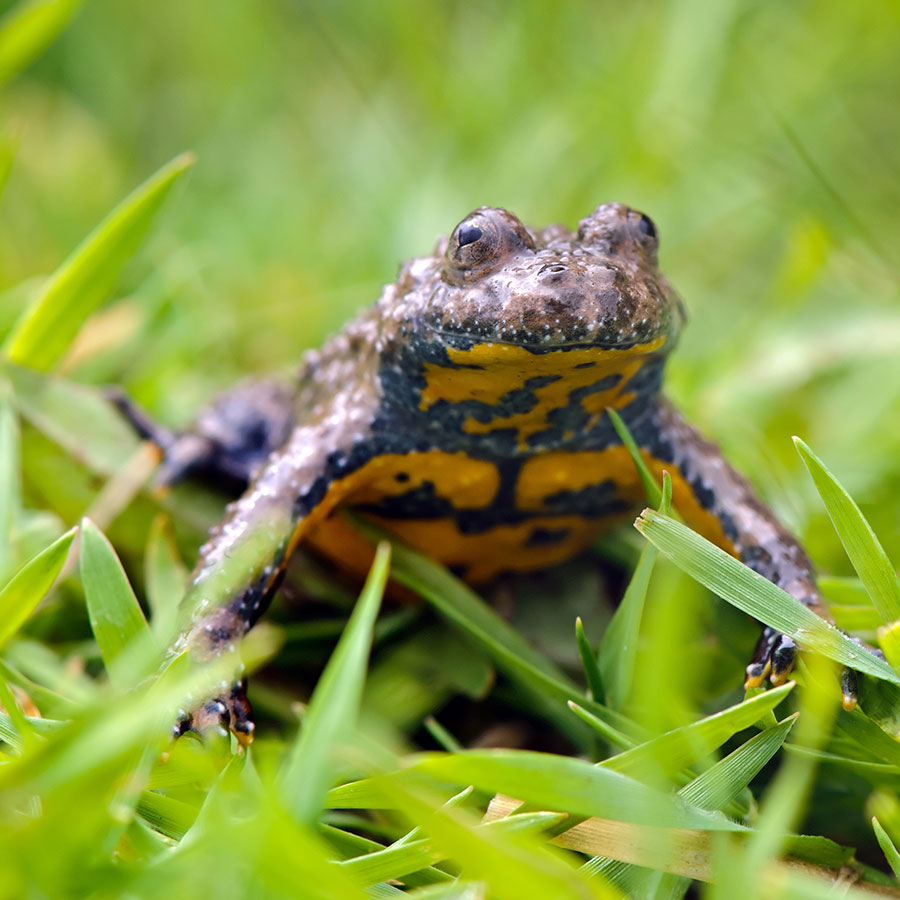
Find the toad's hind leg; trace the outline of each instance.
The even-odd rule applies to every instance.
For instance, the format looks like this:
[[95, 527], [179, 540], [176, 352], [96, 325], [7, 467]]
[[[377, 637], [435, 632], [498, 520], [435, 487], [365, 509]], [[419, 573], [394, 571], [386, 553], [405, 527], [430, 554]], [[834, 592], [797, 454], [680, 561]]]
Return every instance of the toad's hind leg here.
[[272, 452], [287, 440], [294, 422], [295, 386], [273, 379], [248, 379], [216, 397], [185, 431], [173, 431], [157, 424], [120, 389], [110, 389], [109, 397], [141, 437], [156, 444], [162, 451], [163, 459], [155, 479], [157, 486], [168, 486], [192, 475], [233, 496], [244, 490], [252, 476]]

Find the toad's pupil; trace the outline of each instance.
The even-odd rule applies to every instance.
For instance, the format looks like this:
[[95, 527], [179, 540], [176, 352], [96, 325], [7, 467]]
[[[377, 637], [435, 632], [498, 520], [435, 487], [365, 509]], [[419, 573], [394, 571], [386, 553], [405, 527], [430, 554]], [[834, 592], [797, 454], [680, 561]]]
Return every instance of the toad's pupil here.
[[458, 232], [458, 245], [460, 248], [478, 241], [483, 235], [482, 229], [473, 225], [463, 225]]
[[651, 219], [645, 215], [642, 215], [639, 221], [638, 225], [641, 232], [651, 238], [655, 238], [657, 233], [655, 225]]

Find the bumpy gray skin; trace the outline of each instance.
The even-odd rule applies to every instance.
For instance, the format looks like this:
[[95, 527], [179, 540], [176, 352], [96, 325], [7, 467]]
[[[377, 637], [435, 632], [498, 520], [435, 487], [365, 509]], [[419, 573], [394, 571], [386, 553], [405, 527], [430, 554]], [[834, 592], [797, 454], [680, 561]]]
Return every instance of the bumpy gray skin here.
[[[605, 204], [581, 222], [575, 234], [559, 225], [531, 232], [509, 211], [484, 207], [468, 215], [430, 256], [409, 261], [375, 305], [319, 350], [307, 354], [295, 383], [251, 382], [217, 400], [189, 431], [177, 435], [156, 427], [124, 399], [119, 404], [141, 433], [164, 448], [163, 480], [171, 481], [193, 472], [242, 493], [209, 536], [191, 578], [187, 601], [192, 623], [184, 638], [200, 657], [223, 652], [252, 626], [269, 602], [308, 517], [328, 516], [337, 505], [354, 506], [353, 495], [341, 496], [333, 489], [385, 454], [420, 459], [432, 449], [491, 464], [498, 474], [499, 488], [491, 504], [473, 511], [459, 507], [427, 485], [367, 502], [362, 509], [390, 529], [391, 522], [451, 520], [460, 533], [491, 538], [500, 529], [538, 522], [528, 541], [566, 540], [564, 530], [546, 528], [548, 517], [584, 517], [599, 526], [634, 503], [612, 480], [552, 495], [539, 515], [517, 506], [517, 486], [527, 463], [545, 453], [596, 453], [620, 444], [608, 418], [587, 415], [584, 397], [616, 386], [616, 372], [573, 390], [558, 407], [546, 410], [546, 422], [524, 438], [513, 429], [473, 429], [471, 423], [497, 423], [541, 406], [541, 389], [565, 376], [567, 353], [588, 348], [611, 353], [658, 344], [627, 383], [632, 400], [618, 410], [641, 447], [686, 481], [700, 506], [717, 518], [732, 550], [748, 565], [824, 615], [808, 556], [715, 448], [687, 425], [660, 393], [663, 367], [685, 318], [682, 302], [657, 268], [657, 230], [646, 216], [620, 204]], [[560, 360], [559, 374], [524, 379], [495, 401], [477, 397], [423, 402], [429, 371], [460, 368], [458, 352], [495, 344], [523, 348], [536, 359], [549, 353]], [[797, 651], [790, 639], [766, 628], [748, 670], [748, 683], [784, 681]], [[214, 719], [246, 739], [253, 727], [242, 685], [185, 719], [182, 728], [205, 728]]]

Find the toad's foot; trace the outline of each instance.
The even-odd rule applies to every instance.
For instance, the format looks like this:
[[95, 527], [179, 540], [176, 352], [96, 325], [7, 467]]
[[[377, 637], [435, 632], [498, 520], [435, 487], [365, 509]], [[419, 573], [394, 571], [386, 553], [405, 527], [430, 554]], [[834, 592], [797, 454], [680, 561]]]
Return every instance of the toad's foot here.
[[177, 737], [191, 730], [201, 736], [217, 731], [226, 734], [230, 731], [235, 737], [241, 746], [246, 747], [253, 741], [255, 727], [251, 705], [246, 695], [246, 678], [235, 684], [228, 694], [213, 698], [194, 711], [181, 717], [173, 728], [173, 737]]
[[[790, 638], [767, 626], [764, 630], [756, 646], [752, 659], [746, 670], [745, 689], [761, 686], [767, 677], [773, 685], [777, 686], [785, 683], [796, 661], [798, 649], [796, 643]], [[855, 670], [844, 667], [841, 674], [842, 707], [848, 711], [852, 711], [858, 702], [857, 676]], [[881, 652], [860, 644], [866, 649], [879, 656]]]

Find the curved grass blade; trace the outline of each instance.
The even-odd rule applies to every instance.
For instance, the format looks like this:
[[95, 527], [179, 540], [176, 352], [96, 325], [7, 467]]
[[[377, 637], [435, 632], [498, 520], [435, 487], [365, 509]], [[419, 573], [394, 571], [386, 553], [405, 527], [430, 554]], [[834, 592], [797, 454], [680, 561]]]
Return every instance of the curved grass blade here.
[[5, 342], [4, 349], [12, 361], [40, 370], [50, 370], [66, 352], [84, 320], [103, 302], [127, 260], [132, 256], [147, 232], [151, 222], [175, 181], [194, 163], [193, 154], [183, 154], [166, 165], [140, 186], [107, 216], [46, 282], [38, 297], [25, 311]]
[[660, 772], [667, 776], [673, 775], [707, 755], [739, 732], [753, 725], [766, 713], [776, 708], [793, 688], [795, 683], [789, 682], [722, 711], [675, 729], [603, 761], [597, 765], [640, 779], [649, 772]]
[[710, 830], [743, 831], [743, 826], [695, 807], [622, 774], [592, 764], [580, 759], [527, 751], [503, 750], [485, 750], [451, 754], [425, 754], [411, 760], [411, 771], [425, 773], [443, 781], [473, 785], [477, 788], [513, 796], [539, 809], [549, 809], [661, 827]]
[[895, 876], [900, 880], [900, 854], [895, 846], [893, 842], [876, 817], [873, 817], [871, 821], [876, 838]]
[[30, 0], [17, 5], [0, 20], [0, 85], [23, 69], [45, 49], [59, 34], [82, 4], [82, 0]]
[[314, 825], [319, 818], [335, 772], [335, 746], [353, 732], [358, 714], [375, 621], [390, 569], [391, 549], [389, 544], [383, 543], [379, 545], [367, 580], [350, 620], [317, 685], [309, 704], [298, 740], [294, 744], [281, 775], [281, 789], [286, 807], [298, 822]]
[[793, 597], [722, 550], [678, 522], [651, 509], [645, 509], [634, 526], [665, 555], [690, 576], [733, 605], [762, 622], [793, 638], [800, 645], [814, 650], [848, 667], [900, 685], [900, 678], [886, 662], [867, 652], [832, 625], [812, 612]]
[[25, 564], [0, 593], [0, 647], [16, 633], [51, 588], [62, 569], [67, 557], [70, 546], [77, 530], [73, 528]]
[[[782, 745], [796, 720], [796, 715], [757, 735], [677, 791], [679, 795], [702, 809], [712, 810], [721, 809], [735, 798], [752, 780]], [[579, 869], [588, 876], [601, 875], [614, 884], [623, 888], [634, 875], [633, 865], [602, 855], [596, 855]], [[602, 853], [605, 848], [597, 844], [590, 824], [581, 823], [555, 840], [569, 848], [588, 853]], [[668, 872], [666, 877], [675, 878], [681, 877]]]
[[155, 645], [148, 625], [121, 564], [111, 544], [90, 519], [84, 518], [81, 527], [81, 553], [80, 570], [91, 627], [112, 683], [123, 690], [129, 688], [148, 671], [155, 654]]
[[[391, 879], [399, 879], [410, 873], [418, 871], [444, 858], [441, 851], [434, 849], [431, 839], [416, 839], [403, 844], [398, 843], [379, 851], [339, 862], [339, 866], [359, 881], [367, 885]], [[478, 826], [478, 828], [502, 833], [518, 832], [527, 833], [537, 833], [545, 830], [563, 819], [565, 814], [538, 812], [513, 815]]]
[[426, 799], [413, 789], [416, 784], [415, 776], [406, 771], [374, 779], [376, 790], [382, 793], [383, 801], [400, 810], [412, 821], [416, 822], [429, 837], [433, 847], [458, 865], [461, 878], [487, 881], [486, 894], [512, 900], [532, 900], [536, 897], [551, 897], [559, 900], [597, 898], [617, 900], [622, 896], [601, 881], [585, 881], [541, 838], [519, 831], [507, 832], [500, 828], [482, 826], [461, 811], [436, 809], [432, 799]]
[[900, 581], [895, 570], [877, 537], [853, 499], [819, 458], [800, 438], [794, 436], [793, 441], [810, 474], [837, 533], [853, 566], [885, 624], [900, 620]]

